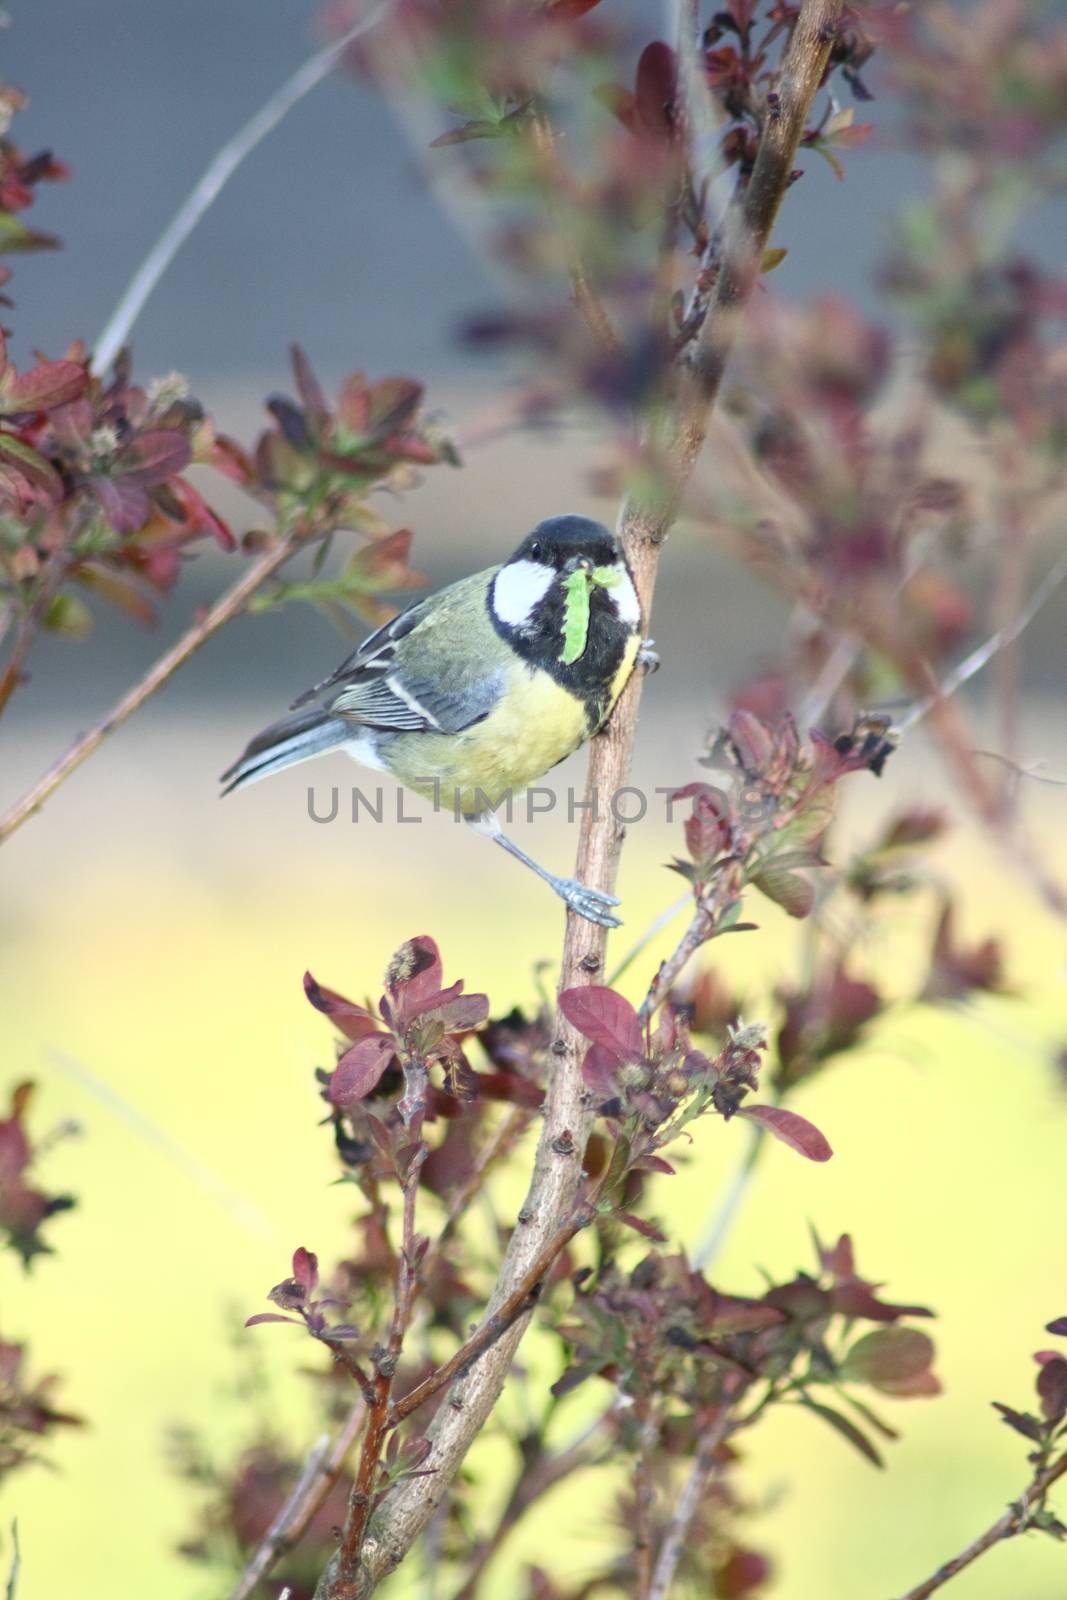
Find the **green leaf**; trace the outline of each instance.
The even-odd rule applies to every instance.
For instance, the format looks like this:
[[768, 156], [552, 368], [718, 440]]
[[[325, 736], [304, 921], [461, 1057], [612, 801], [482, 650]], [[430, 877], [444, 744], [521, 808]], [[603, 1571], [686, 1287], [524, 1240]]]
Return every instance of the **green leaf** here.
[[56, 595], [50, 604], [44, 618], [44, 627], [71, 639], [80, 641], [89, 637], [93, 630], [94, 622], [91, 610], [80, 598], [70, 595]]
[[788, 915], [800, 919], [808, 917], [814, 905], [815, 891], [811, 881], [777, 862], [773, 860], [763, 866], [751, 880], [754, 886], [786, 911]]
[[804, 1407], [823, 1419], [869, 1461], [880, 1469], [884, 1467], [883, 1459], [874, 1445], [860, 1429], [849, 1419], [832, 1408], [817, 1402], [805, 1395], [800, 1398]]
[[774, 270], [786, 257], [788, 253], [787, 247], [772, 247], [764, 250], [761, 262], [761, 273], [765, 274]]
[[841, 1377], [865, 1383], [886, 1393], [904, 1396], [910, 1393], [924, 1392], [924, 1381], [929, 1373], [935, 1354], [933, 1341], [920, 1330], [893, 1325], [875, 1330], [861, 1337], [848, 1351], [840, 1368]]

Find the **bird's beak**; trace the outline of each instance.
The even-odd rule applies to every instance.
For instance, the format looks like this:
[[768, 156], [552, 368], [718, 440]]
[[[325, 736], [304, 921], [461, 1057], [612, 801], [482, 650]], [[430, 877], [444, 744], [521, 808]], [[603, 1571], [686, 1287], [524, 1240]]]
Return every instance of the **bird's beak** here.
[[592, 561], [588, 557], [582, 556], [577, 556], [569, 559], [566, 563], [563, 570], [568, 575], [581, 570], [588, 572], [592, 571], [593, 565]]

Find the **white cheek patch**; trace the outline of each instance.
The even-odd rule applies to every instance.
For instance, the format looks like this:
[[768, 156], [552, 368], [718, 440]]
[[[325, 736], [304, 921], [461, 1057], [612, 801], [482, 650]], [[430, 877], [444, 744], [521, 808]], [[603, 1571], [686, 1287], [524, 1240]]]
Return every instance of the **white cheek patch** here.
[[620, 581], [607, 590], [620, 621], [632, 627], [639, 627], [641, 620], [640, 603], [633, 583], [628, 573], [623, 569]]
[[492, 592], [493, 609], [500, 621], [515, 628], [528, 624], [536, 607], [548, 592], [557, 575], [554, 570], [540, 563], [526, 560], [517, 560], [504, 566], [494, 580]]

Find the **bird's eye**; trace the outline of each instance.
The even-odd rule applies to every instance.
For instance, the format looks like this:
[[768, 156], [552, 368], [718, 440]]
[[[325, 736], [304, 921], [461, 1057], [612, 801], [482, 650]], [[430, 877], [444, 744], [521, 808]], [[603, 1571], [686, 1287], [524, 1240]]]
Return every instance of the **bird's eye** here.
[[535, 541], [530, 547], [530, 556], [534, 559], [539, 559], [543, 553], [541, 545]]

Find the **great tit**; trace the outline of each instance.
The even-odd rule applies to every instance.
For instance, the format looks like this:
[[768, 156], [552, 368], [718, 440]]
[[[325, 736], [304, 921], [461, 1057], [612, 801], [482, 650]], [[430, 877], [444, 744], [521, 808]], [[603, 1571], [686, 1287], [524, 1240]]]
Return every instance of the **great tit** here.
[[518, 793], [603, 728], [635, 665], [656, 666], [650, 642], [642, 643], [640, 604], [621, 544], [608, 528], [582, 516], [562, 514], [536, 525], [508, 561], [466, 578], [415, 604], [367, 638], [332, 674], [293, 702], [294, 714], [261, 732], [222, 778], [226, 792], [332, 749], [342, 749], [365, 767], [386, 771], [408, 788], [447, 806], [536, 872], [572, 909], [597, 924], [617, 927], [616, 898], [545, 870], [503, 833], [494, 811], [506, 796]]

